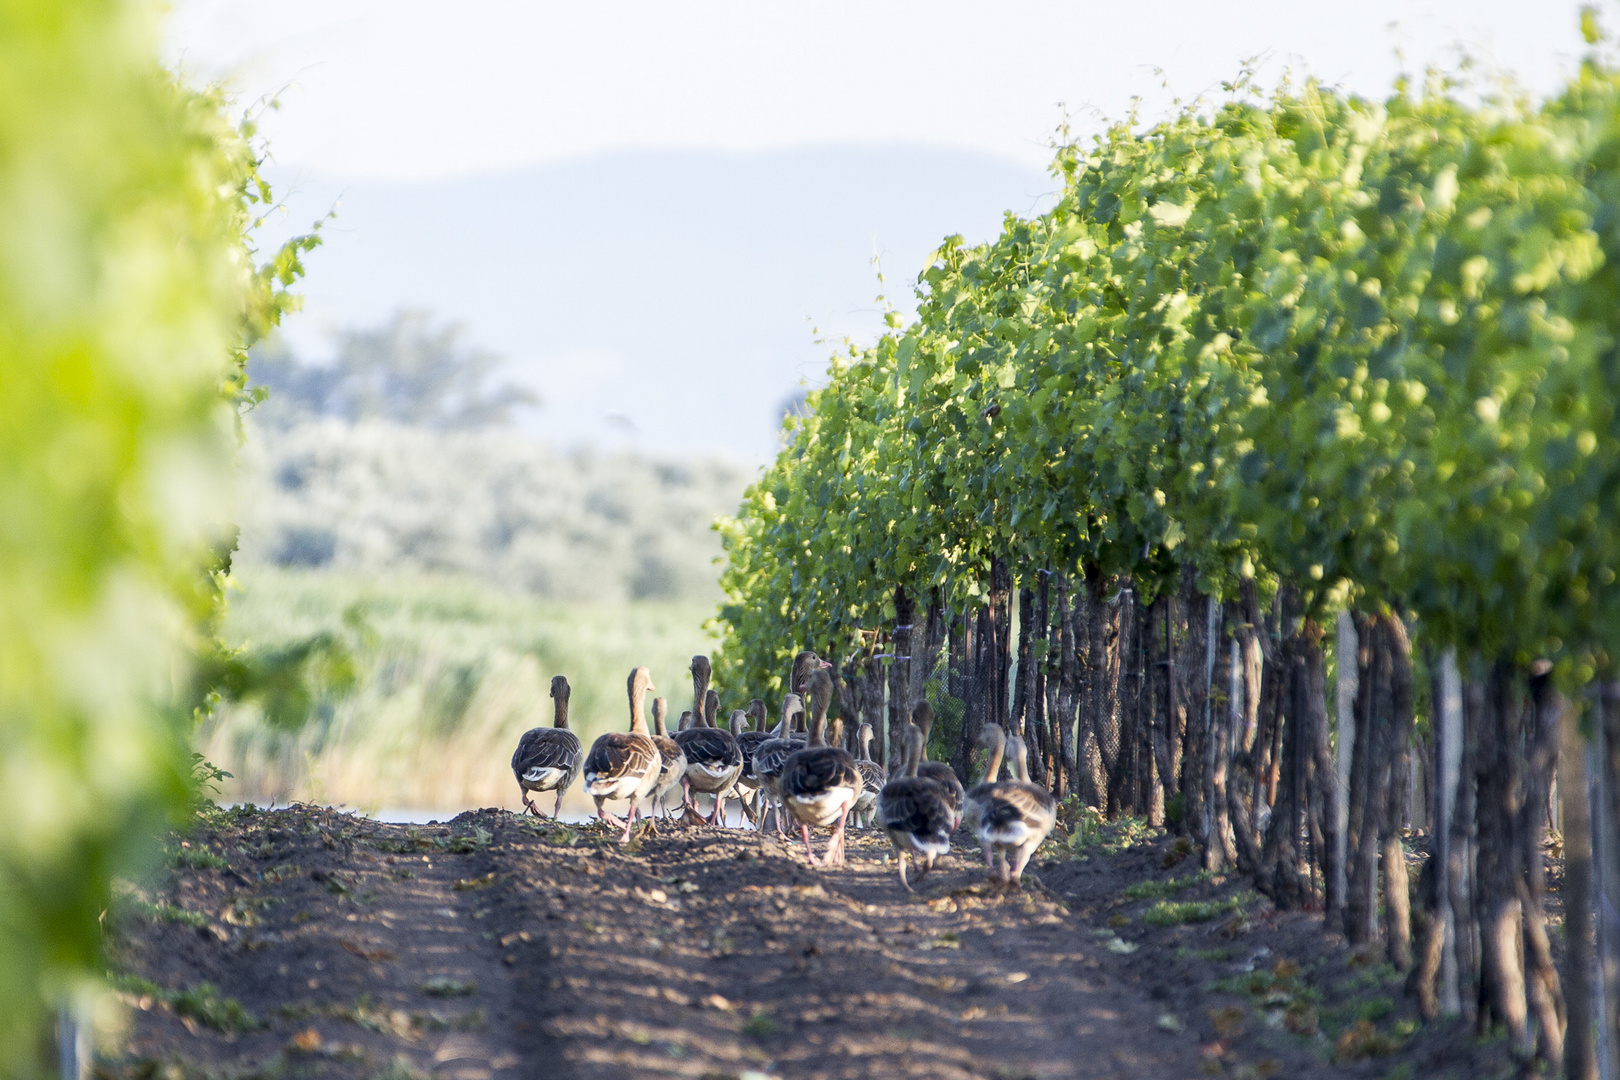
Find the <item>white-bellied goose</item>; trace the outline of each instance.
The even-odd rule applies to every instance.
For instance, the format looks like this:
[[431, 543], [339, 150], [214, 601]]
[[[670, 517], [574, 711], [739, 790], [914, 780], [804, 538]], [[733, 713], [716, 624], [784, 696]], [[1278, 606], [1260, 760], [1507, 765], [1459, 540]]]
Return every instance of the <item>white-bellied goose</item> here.
[[[842, 866], [844, 856], [846, 819], [862, 786], [862, 778], [851, 755], [841, 748], [825, 745], [826, 716], [833, 691], [831, 676], [822, 668], [812, 672], [808, 681], [812, 701], [809, 738], [806, 747], [791, 754], [783, 764], [779, 783], [783, 802], [788, 812], [798, 821], [811, 866]], [[833, 832], [824, 858], [817, 861], [810, 843], [810, 832], [811, 828], [832, 828]]]
[[902, 774], [884, 785], [877, 800], [878, 820], [896, 852], [900, 881], [909, 893], [913, 887], [907, 879], [907, 857], [915, 857], [922, 866], [918, 881], [931, 869], [936, 859], [949, 853], [953, 817], [943, 789], [937, 782], [918, 776], [917, 770], [923, 756], [924, 736], [915, 725], [907, 724]]
[[[796, 730], [805, 715], [799, 694], [789, 693], [783, 698], [783, 715], [772, 738], [761, 743], [755, 751], [754, 768], [760, 782], [760, 787], [773, 818], [779, 836], [785, 835], [782, 817], [780, 779], [782, 767], [788, 756], [805, 745], [806, 737]], [[764, 819], [762, 815], [759, 828], [763, 829]]]
[[668, 708], [667, 698], [657, 697], [653, 704], [654, 727], [652, 739], [661, 756], [661, 767], [652, 791], [655, 809], [661, 810], [668, 816], [668, 809], [665, 801], [668, 791], [684, 778], [686, 766], [685, 756], [680, 747], [666, 730], [665, 722]]
[[[595, 800], [599, 819], [625, 825], [621, 842], [628, 841], [641, 802], [656, 783], [662, 764], [662, 758], [649, 733], [644, 714], [644, 696], [653, 688], [649, 669], [637, 666], [630, 674], [627, 686], [631, 719], [630, 732], [610, 732], [598, 737], [592, 746], [584, 767], [585, 791]], [[629, 814], [623, 822], [605, 810], [603, 803], [610, 800], [630, 800]]]
[[695, 805], [695, 794], [700, 793], [711, 794], [715, 801], [709, 823], [721, 824], [724, 797], [735, 784], [743, 763], [735, 739], [730, 732], [713, 725], [718, 707], [718, 694], [708, 688], [711, 671], [709, 658], [698, 654], [691, 663], [694, 691], [694, 726], [686, 732], [678, 732], [674, 737], [687, 759], [685, 778], [693, 795], [687, 806], [687, 815], [701, 820]]
[[883, 766], [871, 758], [870, 745], [875, 735], [870, 724], [862, 722], [857, 734], [861, 756], [855, 761], [863, 779], [863, 790], [857, 797], [855, 807], [858, 817], [866, 828], [870, 826], [875, 812], [878, 795], [888, 781], [887, 773]]
[[921, 732], [924, 740], [922, 757], [917, 772], [918, 776], [933, 780], [943, 788], [952, 811], [952, 831], [959, 827], [963, 817], [965, 792], [962, 784], [951, 767], [942, 763], [927, 761], [927, 743], [933, 723], [933, 714], [930, 704], [925, 699], [913, 707], [912, 722]]
[[1008, 741], [1018, 779], [992, 784], [982, 796], [977, 832], [989, 865], [992, 853], [999, 857], [999, 881], [1004, 885], [1020, 883], [1026, 864], [1055, 826], [1056, 806], [1053, 796], [1043, 788], [1028, 781], [1026, 746], [1020, 737], [1014, 736]]
[[559, 675], [552, 679], [550, 694], [554, 701], [554, 719], [552, 728], [538, 727], [529, 730], [521, 737], [510, 764], [519, 785], [526, 812], [540, 816], [528, 794], [533, 791], [557, 791], [553, 817], [557, 817], [565, 793], [580, 773], [584, 759], [579, 738], [568, 728], [568, 707], [571, 690], [566, 677]]

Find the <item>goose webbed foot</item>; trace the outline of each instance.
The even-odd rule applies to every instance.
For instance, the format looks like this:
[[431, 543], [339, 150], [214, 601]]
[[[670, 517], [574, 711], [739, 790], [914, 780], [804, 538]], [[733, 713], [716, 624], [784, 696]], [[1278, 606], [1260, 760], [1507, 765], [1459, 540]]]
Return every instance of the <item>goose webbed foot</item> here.
[[598, 819], [617, 827], [625, 826], [627, 822], [600, 806], [598, 808]]

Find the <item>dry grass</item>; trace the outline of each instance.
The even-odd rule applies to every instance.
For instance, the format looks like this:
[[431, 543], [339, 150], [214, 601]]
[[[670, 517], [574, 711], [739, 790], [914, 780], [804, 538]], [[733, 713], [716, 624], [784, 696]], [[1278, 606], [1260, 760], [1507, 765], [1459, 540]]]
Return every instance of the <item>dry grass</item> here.
[[[302, 730], [289, 734], [269, 728], [255, 705], [227, 706], [198, 733], [200, 751], [236, 777], [224, 785], [221, 798], [263, 801], [309, 800], [370, 810], [393, 808], [452, 811], [484, 806], [520, 807], [507, 761], [522, 731], [551, 721], [550, 678], [563, 673], [572, 683], [572, 724], [584, 742], [627, 723], [625, 677], [634, 665], [646, 664], [675, 715], [690, 705], [689, 659], [714, 645], [700, 627], [713, 610], [698, 603], [567, 604], [500, 592], [468, 581], [426, 577], [374, 578], [258, 566], [243, 569], [226, 626], [232, 643], [267, 648], [324, 631], [342, 632], [356, 649], [360, 678], [353, 692], [338, 700], [322, 700]], [[719, 687], [728, 710], [737, 691]]]

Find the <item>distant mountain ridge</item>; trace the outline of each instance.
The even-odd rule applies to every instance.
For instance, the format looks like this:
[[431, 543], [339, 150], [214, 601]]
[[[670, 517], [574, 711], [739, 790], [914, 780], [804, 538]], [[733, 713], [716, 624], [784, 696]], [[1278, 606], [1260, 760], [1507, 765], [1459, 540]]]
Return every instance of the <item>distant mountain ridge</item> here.
[[380, 323], [400, 306], [416, 306], [467, 324], [467, 339], [506, 357], [508, 376], [537, 389], [547, 404], [527, 428], [550, 443], [632, 447], [653, 454], [722, 454], [753, 463], [769, 459], [779, 442], [779, 406], [803, 379], [817, 379], [831, 349], [813, 336], [872, 338], [881, 325], [872, 257], [880, 254], [891, 301], [909, 311], [912, 284], [928, 253], [953, 232], [975, 242], [995, 235], [1006, 210], [1027, 214], [1049, 204], [1058, 182], [1015, 164], [952, 149], [903, 146], [831, 146], [752, 156], [651, 150], [427, 183], [348, 182], [270, 170], [288, 208], [265, 238], [303, 228], [336, 203], [339, 215], [326, 226], [326, 243], [308, 259], [306, 312], [292, 320], [288, 333], [301, 353], [320, 355], [326, 330]]

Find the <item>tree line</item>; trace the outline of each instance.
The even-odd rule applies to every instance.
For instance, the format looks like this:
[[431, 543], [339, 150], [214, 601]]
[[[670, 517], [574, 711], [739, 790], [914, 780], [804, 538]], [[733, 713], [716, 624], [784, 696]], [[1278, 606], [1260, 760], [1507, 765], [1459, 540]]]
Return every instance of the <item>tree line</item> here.
[[[1594, 51], [1560, 92], [1547, 100], [1433, 71], [1373, 102], [1309, 82], [1263, 93], [1239, 78], [1218, 106], [1191, 105], [1151, 127], [1121, 122], [1089, 142], [1064, 138], [1053, 162], [1064, 192], [1048, 213], [1007, 217], [999, 237], [976, 247], [948, 237], [918, 281], [918, 316], [836, 356], [778, 456], [720, 528], [726, 547], [718, 682], [780, 693], [792, 653], [806, 645], [841, 661], [840, 706], [897, 739], [912, 704], [932, 685], [963, 704], [941, 747], [965, 779], [978, 729], [995, 722], [1026, 737], [1038, 781], [1107, 815], [1142, 814], [1189, 837], [1207, 868], [1242, 871], [1280, 907], [1320, 906], [1356, 948], [1382, 950], [1429, 1017], [1460, 1013], [1484, 1031], [1503, 1029], [1518, 1050], [1588, 1077], [1620, 1044], [1617, 945], [1591, 922], [1597, 898], [1620, 896], [1617, 637], [1620, 504], [1620, 72], [1601, 58], [1601, 33], [1589, 14], [1583, 26]], [[1563, 829], [1567, 960], [1558, 970], [1544, 913], [1548, 824]], [[1427, 856], [1412, 879], [1407, 848]]]

